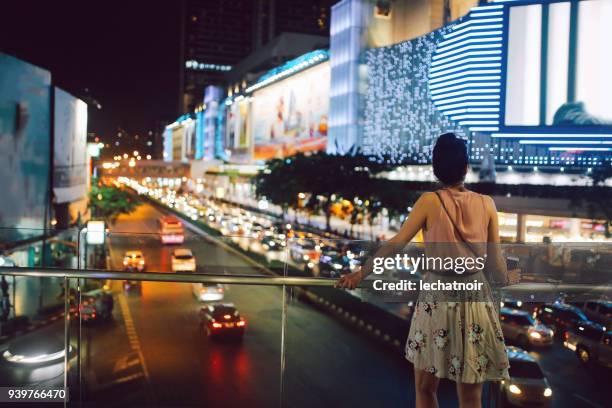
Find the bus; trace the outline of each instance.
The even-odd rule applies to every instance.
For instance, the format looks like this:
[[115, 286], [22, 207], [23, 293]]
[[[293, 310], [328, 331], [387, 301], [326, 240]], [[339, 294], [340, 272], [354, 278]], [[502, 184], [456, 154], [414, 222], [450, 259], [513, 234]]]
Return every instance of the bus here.
[[182, 222], [177, 218], [173, 216], [164, 216], [158, 219], [158, 223], [159, 233], [162, 244], [182, 244], [184, 241], [184, 232]]

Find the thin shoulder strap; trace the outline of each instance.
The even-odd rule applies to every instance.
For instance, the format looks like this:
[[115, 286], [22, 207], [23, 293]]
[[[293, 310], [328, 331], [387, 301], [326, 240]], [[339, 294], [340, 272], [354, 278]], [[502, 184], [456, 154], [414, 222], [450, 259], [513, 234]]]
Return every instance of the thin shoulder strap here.
[[467, 241], [464, 237], [462, 233], [455, 223], [455, 222], [448, 211], [446, 206], [442, 197], [438, 191], [435, 191], [435, 193], [439, 199], [443, 208], [453, 227], [459, 237], [461, 241], [465, 243], [473, 254], [477, 257], [479, 256], [476, 250], [472, 247], [471, 243]]

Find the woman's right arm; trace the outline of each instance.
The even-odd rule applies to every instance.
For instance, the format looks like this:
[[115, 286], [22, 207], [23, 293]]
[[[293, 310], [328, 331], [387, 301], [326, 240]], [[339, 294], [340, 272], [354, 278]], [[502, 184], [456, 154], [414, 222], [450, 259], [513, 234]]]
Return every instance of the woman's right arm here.
[[360, 270], [343, 276], [338, 280], [337, 287], [350, 289], [354, 289], [359, 283], [363, 279], [373, 271], [373, 258], [385, 258], [394, 255], [404, 248], [425, 225], [432, 208], [436, 208], [435, 203], [437, 200], [434, 193], [424, 193], [418, 199], [408, 217], [397, 234], [387, 241], [383, 243], [373, 256], [369, 257]]

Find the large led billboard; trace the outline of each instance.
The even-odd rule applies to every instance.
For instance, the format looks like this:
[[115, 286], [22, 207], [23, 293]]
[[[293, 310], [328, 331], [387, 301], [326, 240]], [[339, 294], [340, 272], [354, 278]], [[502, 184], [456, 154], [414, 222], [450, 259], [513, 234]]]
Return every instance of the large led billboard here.
[[[253, 159], [258, 160], [289, 156], [299, 152], [324, 150], [326, 146], [329, 107], [330, 67], [329, 62], [324, 62], [310, 68], [261, 88], [252, 93], [251, 116], [253, 147]], [[234, 133], [234, 142], [240, 144], [240, 133]]]
[[427, 163], [434, 138], [445, 130], [463, 133], [470, 141], [470, 158], [477, 165], [489, 156], [499, 165], [566, 167], [596, 167], [612, 160], [612, 105], [608, 100], [612, 94], [612, 50], [608, 43], [612, 35], [612, 2], [608, 0], [548, 1], [525, 1], [493, 3], [473, 8], [467, 16], [422, 37], [387, 47], [366, 50], [365, 56], [368, 88], [365, 95], [362, 149], [366, 154], [395, 163]]

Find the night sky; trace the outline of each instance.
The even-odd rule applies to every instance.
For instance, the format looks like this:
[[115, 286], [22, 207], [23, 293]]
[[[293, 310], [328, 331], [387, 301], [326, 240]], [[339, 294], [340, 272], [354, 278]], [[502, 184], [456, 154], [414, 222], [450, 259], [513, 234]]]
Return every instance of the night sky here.
[[172, 120], [177, 115], [179, 64], [179, 1], [106, 0], [102, 1], [48, 1], [15, 0], [3, 2], [0, 8], [0, 51], [14, 56], [49, 70], [56, 85], [77, 96], [85, 96], [85, 88], [103, 106], [101, 111], [90, 108], [89, 130], [95, 132], [104, 138], [115, 134], [119, 126], [133, 133], [144, 133], [153, 128], [155, 119]]

